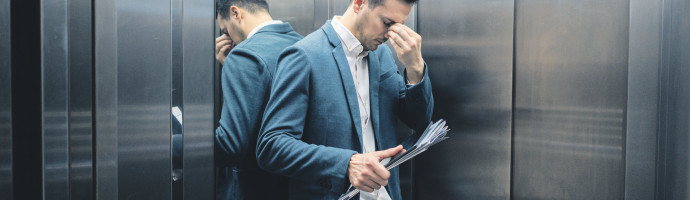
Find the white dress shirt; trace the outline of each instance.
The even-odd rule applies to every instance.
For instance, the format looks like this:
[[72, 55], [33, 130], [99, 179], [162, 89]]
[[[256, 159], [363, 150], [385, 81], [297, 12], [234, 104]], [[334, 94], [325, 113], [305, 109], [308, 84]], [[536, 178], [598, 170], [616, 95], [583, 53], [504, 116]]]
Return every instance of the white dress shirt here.
[[[339, 20], [340, 16], [335, 16], [331, 22], [343, 45], [343, 49], [347, 59], [353, 79], [356, 90], [359, 107], [362, 131], [362, 136], [363, 152], [368, 153], [376, 151], [375, 139], [373, 127], [370, 115], [371, 113], [370, 106], [368, 62], [368, 51], [364, 51], [363, 47], [360, 42]], [[384, 186], [382, 188], [371, 193], [361, 191], [360, 196], [360, 200], [389, 200], [391, 199]]]
[[262, 28], [269, 25], [275, 24], [279, 24], [284, 23], [280, 20], [270, 20], [262, 23], [253, 29], [252, 30], [247, 36], [247, 40], [248, 39], [255, 34]]

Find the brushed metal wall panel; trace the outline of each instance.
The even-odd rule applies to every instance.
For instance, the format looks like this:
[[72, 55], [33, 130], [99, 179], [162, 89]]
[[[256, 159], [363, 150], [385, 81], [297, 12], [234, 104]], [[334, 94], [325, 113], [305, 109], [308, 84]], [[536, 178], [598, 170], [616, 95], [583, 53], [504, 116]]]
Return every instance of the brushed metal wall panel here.
[[183, 4], [182, 35], [183, 78], [184, 88], [183, 97], [184, 113], [183, 117], [184, 127], [184, 158], [183, 162], [184, 170], [184, 199], [214, 200], [214, 162], [213, 158], [214, 138], [214, 111], [214, 84], [213, 80], [214, 72], [214, 48], [209, 48], [214, 45], [213, 33], [214, 29], [214, 13], [209, 11], [214, 9], [214, 0], [184, 0]]
[[269, 11], [274, 20], [281, 20], [290, 23], [294, 30], [300, 34], [305, 36], [320, 27], [322, 24], [315, 26], [314, 20], [316, 15], [315, 6], [320, 5], [320, 2], [327, 2], [331, 0], [316, 0], [317, 2], [310, 0], [293, 0], [289, 1], [279, 0], [267, 0], [269, 7]]
[[93, 62], [92, 54], [93, 50], [92, 35], [92, 0], [69, 0], [69, 21], [68, 25], [69, 37], [69, 126], [70, 199], [93, 199], [94, 195], [93, 186], [93, 93]]
[[415, 199], [508, 199], [510, 195], [511, 135], [511, 121], [513, 70], [513, 43], [514, 1], [502, 0], [487, 1], [481, 0], [435, 0], [433, 1], [419, 1], [417, 23], [418, 30], [423, 38], [422, 45], [422, 54], [428, 65], [435, 101], [434, 120], [441, 118], [447, 120], [451, 129], [450, 139], [430, 149], [415, 160]]
[[43, 198], [70, 199], [69, 160], [69, 58], [68, 45], [69, 41], [68, 28], [68, 1], [41, 1], [41, 57], [42, 97], [43, 149]]
[[629, 2], [625, 0], [603, 1], [588, 0], [578, 1], [557, 0], [553, 1], [519, 0], [516, 4], [515, 55], [515, 78], [514, 139], [512, 193], [513, 199], [620, 199], [624, 198], [625, 159], [625, 123], [627, 96], [627, 81]]
[[118, 189], [119, 199], [171, 199], [171, 125], [170, 121], [171, 97], [171, 61], [171, 2], [162, 0], [145, 1], [129, 0], [119, 0], [117, 5], [117, 109]]
[[119, 188], [118, 177], [118, 75], [118, 37], [117, 0], [94, 1], [94, 62], [94, 82], [95, 92], [94, 96], [95, 126], [94, 140], [95, 144], [95, 187], [96, 199], [101, 200], [115, 200], [120, 199], [118, 195]]

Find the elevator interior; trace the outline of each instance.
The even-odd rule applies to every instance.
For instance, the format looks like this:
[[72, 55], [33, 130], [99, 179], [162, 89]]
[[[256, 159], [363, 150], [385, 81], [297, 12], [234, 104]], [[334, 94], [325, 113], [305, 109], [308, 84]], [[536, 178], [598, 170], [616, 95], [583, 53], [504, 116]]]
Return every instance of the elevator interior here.
[[[446, 119], [452, 131], [449, 138], [400, 168], [404, 199], [690, 199], [690, 148], [690, 19], [690, 0], [648, 0], [420, 0], [405, 23], [423, 36], [422, 53], [428, 65], [436, 103], [433, 120]], [[214, 199], [213, 133], [220, 111], [220, 67], [214, 60], [214, 39], [220, 32], [215, 24], [213, 0], [0, 0], [0, 199]], [[272, 17], [289, 22], [302, 36], [316, 30], [332, 16], [343, 14], [349, 0], [268, 0]], [[409, 130], [401, 124], [399, 134], [410, 134]]]

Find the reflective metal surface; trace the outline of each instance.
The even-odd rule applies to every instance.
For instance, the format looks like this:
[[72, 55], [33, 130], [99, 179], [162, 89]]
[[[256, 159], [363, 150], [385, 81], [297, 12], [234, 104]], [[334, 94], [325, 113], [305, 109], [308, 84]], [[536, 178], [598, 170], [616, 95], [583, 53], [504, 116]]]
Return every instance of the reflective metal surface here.
[[12, 157], [12, 115], [11, 92], [12, 88], [11, 69], [11, 26], [10, 22], [11, 15], [10, 0], [0, 0], [0, 196], [9, 199], [13, 199], [13, 173], [12, 166], [13, 162]]
[[334, 11], [333, 2], [335, 0], [313, 0], [313, 2], [309, 2], [313, 4], [313, 25], [312, 30], [307, 33], [303, 33], [299, 32], [301, 34], [305, 36], [321, 27], [324, 23], [334, 15]]
[[624, 199], [625, 153], [625, 123], [627, 95], [628, 29], [629, 5], [627, 0], [599, 1], [540, 1], [518, 0], [516, 4], [515, 55], [514, 137], [512, 179], [512, 198], [517, 199]]
[[95, 140], [95, 171], [96, 199], [101, 200], [115, 200], [120, 199], [118, 195], [119, 188], [118, 179], [118, 96], [118, 34], [117, 1], [98, 1], [94, 2], [94, 63], [94, 82], [95, 132], [94, 136]]
[[118, 195], [120, 199], [171, 199], [171, 125], [170, 121], [171, 97], [171, 2], [163, 0], [144, 1], [132, 0], [118, 0], [117, 5], [117, 101], [117, 138], [118, 161]]
[[434, 93], [435, 107], [433, 121], [442, 118], [447, 120], [451, 129], [450, 139], [430, 149], [415, 160], [415, 199], [508, 199], [510, 195], [511, 127], [513, 40], [514, 2], [509, 0], [486, 1], [480, 0], [435, 0], [419, 2], [417, 27], [422, 37], [422, 54], [428, 65]]
[[184, 161], [184, 199], [207, 200], [215, 199], [213, 161], [214, 135], [214, 95], [213, 89], [214, 63], [214, 39], [213, 35], [215, 18], [213, 13], [214, 3], [209, 0], [183, 0], [183, 26], [184, 30], [182, 34], [183, 77], [184, 89], [183, 95], [184, 109]]
[[655, 195], [657, 148], [658, 113], [659, 75], [661, 56], [662, 1], [630, 0], [629, 50], [628, 63], [628, 83], [626, 135], [625, 152], [625, 199], [654, 199]]
[[664, 1], [663, 26], [663, 39], [661, 81], [660, 103], [659, 146], [658, 178], [657, 199], [690, 199], [690, 148], [688, 148], [690, 139], [690, 78], [690, 37], [690, 23], [689, 18], [690, 2], [683, 0], [670, 0]]
[[41, 1], [41, 49], [42, 97], [43, 147], [43, 198], [68, 199], [70, 190], [69, 177], [69, 112], [69, 58], [68, 45], [69, 41], [68, 30], [68, 1]]
[[289, 1], [281, 0], [267, 0], [269, 7], [269, 11], [273, 19], [289, 22], [293, 29], [300, 34], [305, 36], [318, 28], [320, 28], [322, 24], [316, 25], [314, 22], [317, 10], [314, 9], [318, 6], [329, 1], [330, 0], [293, 0]]
[[92, 1], [88, 0], [69, 0], [69, 24], [68, 22], [69, 43], [69, 135], [70, 197], [72, 199], [93, 199], [93, 122], [93, 107], [92, 50]]

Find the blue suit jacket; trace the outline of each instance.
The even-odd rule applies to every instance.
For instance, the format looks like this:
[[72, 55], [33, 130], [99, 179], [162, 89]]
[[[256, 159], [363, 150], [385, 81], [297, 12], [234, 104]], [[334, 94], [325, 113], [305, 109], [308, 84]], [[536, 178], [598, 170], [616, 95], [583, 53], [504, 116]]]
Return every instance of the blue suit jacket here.
[[[278, 69], [271, 91], [271, 96], [265, 111], [262, 128], [257, 146], [257, 156], [260, 167], [268, 171], [284, 175], [290, 178], [289, 191], [289, 199], [335, 199], [345, 192], [349, 184], [346, 173], [351, 156], [362, 150], [360, 115], [352, 76], [339, 38], [329, 21], [321, 28], [282, 52], [279, 60]], [[369, 52], [370, 104], [377, 150], [387, 149], [398, 145], [400, 141], [396, 133], [396, 121], [400, 119], [418, 132], [424, 129], [431, 119], [433, 107], [433, 100], [430, 81], [425, 69], [423, 81], [411, 87], [407, 87], [403, 77], [399, 74], [390, 50], [386, 45], [379, 45], [378, 50]], [[397, 168], [392, 170], [387, 189], [392, 199], [401, 199]], [[408, 141], [416, 141], [420, 134], [414, 134]]]
[[219, 166], [217, 180], [219, 187], [216, 191], [218, 199], [285, 199], [287, 190], [267, 193], [265, 187], [285, 188], [286, 181], [284, 177], [271, 174], [258, 168], [254, 151], [264, 109], [270, 93], [270, 88], [275, 71], [279, 54], [285, 48], [300, 40], [302, 36], [295, 32], [288, 23], [264, 26], [254, 35], [236, 46], [229, 52], [222, 70], [222, 77], [223, 103], [220, 125], [215, 131], [216, 149], [216, 162]]

